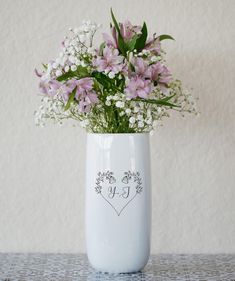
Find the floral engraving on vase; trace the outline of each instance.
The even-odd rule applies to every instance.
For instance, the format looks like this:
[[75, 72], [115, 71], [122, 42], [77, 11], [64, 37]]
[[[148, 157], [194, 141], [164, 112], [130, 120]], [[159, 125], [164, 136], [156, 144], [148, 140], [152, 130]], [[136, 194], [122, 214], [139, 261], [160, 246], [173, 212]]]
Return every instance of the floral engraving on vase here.
[[123, 176], [120, 180], [116, 179], [113, 172], [109, 171], [104, 172], [98, 172], [95, 184], [95, 189], [96, 193], [102, 197], [112, 208], [119, 217], [125, 208], [131, 203], [137, 195], [141, 193], [143, 189], [142, 180], [139, 172], [133, 172], [129, 171], [125, 172]]

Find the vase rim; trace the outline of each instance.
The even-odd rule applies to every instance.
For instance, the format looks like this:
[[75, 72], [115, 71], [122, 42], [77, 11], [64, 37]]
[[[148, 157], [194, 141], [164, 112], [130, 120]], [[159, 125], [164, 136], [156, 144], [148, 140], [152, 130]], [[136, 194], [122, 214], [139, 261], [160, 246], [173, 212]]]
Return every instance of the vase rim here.
[[88, 135], [102, 135], [100, 136], [105, 135], [115, 136], [113, 135], [118, 136], [120, 136], [129, 135], [127, 136], [131, 135], [135, 136], [136, 135], [149, 135], [149, 132], [135, 133], [99, 133], [87, 132]]

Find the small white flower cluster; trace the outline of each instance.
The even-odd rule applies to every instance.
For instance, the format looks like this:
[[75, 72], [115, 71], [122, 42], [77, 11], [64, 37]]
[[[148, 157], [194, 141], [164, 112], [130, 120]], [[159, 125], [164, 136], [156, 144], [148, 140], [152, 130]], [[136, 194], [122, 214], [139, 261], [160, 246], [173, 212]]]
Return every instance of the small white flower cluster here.
[[164, 61], [163, 54], [164, 56], [164, 51], [161, 50], [161, 51], [162, 52], [157, 55], [154, 54], [149, 51], [149, 50], [144, 49], [140, 52], [138, 54], [136, 50], [131, 51], [133, 52], [128, 52], [128, 59], [130, 62], [133, 58], [134, 57], [148, 58], [149, 64], [154, 63], [158, 61]]
[[86, 60], [94, 53], [94, 49], [92, 47], [93, 38], [97, 30], [99, 29], [100, 25], [93, 23], [90, 21], [83, 21], [83, 24], [78, 28], [70, 28], [71, 33], [71, 37], [66, 37], [62, 43], [62, 48], [58, 58], [48, 63], [46, 72], [47, 78], [58, 77], [65, 73], [69, 71], [76, 71], [78, 66], [80, 65], [84, 67], [88, 65], [87, 64]]
[[133, 101], [127, 98], [126, 94], [120, 93], [114, 94], [116, 95], [107, 96], [105, 104], [106, 106], [110, 106], [115, 105], [118, 110], [118, 113], [120, 117], [126, 116], [129, 121], [129, 127], [134, 129], [138, 132], [142, 132], [144, 131], [148, 132], [153, 130], [156, 124], [156, 121], [160, 121], [164, 116], [169, 116], [166, 112], [164, 107], [157, 106], [156, 104], [148, 104], [141, 102]]
[[175, 108], [175, 110], [181, 112], [181, 113], [183, 117], [185, 112], [191, 113], [197, 115], [199, 114], [197, 106], [196, 100], [189, 91], [185, 88], [183, 90], [181, 83], [182, 82], [178, 80], [174, 80], [170, 85], [170, 95], [174, 95], [174, 97], [170, 100], [174, 103], [178, 105], [178, 108]]
[[59, 99], [55, 97], [53, 98], [47, 97], [43, 97], [41, 101], [41, 104], [37, 111], [34, 112], [35, 122], [36, 126], [44, 127], [47, 119], [51, 119], [52, 120], [56, 123], [61, 124], [63, 119], [68, 119], [70, 115], [70, 113], [65, 111], [63, 102]]

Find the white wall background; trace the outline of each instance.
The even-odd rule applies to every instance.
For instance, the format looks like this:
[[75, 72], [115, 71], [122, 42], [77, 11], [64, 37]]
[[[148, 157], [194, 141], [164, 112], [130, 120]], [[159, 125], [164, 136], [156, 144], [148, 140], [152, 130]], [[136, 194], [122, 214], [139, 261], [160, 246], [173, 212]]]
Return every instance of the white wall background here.
[[33, 73], [34, 67], [56, 56], [61, 41], [70, 26], [77, 27], [85, 17], [103, 24], [103, 28], [107, 30], [110, 18], [108, 9], [112, 6], [119, 20], [129, 18], [138, 24], [146, 20], [150, 29], [159, 33], [168, 33], [176, 37], [176, 42], [165, 42], [164, 46], [168, 53], [168, 62], [175, 73], [186, 85], [194, 88], [194, 94], [200, 98], [199, 105], [201, 116], [195, 118], [190, 116], [183, 119], [177, 116], [167, 120], [151, 139], [152, 153], [153, 191], [153, 231], [152, 252], [202, 253], [235, 252], [235, 94], [234, 90], [235, 68], [235, 1], [230, 0], [147, 0], [143, 1], [73, 0], [17, 0], [0, 0], [0, 90], [1, 94], [0, 105], [0, 251], [80, 252], [85, 251], [84, 230], [84, 162], [85, 134], [80, 128], [52, 126], [41, 129], [34, 127], [33, 114], [39, 103], [37, 81]]

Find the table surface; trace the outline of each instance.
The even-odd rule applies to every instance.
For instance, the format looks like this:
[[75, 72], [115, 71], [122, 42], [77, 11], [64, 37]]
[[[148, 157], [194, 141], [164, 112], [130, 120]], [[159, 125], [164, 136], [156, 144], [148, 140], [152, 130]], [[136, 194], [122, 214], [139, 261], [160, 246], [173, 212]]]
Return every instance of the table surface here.
[[85, 254], [20, 254], [0, 253], [0, 281], [59, 281], [81, 281], [85, 280], [90, 281], [146, 281], [154, 280], [169, 281], [173, 280], [178, 281], [235, 281], [235, 255], [217, 254], [219, 255], [176, 255], [168, 254], [152, 255], [146, 267], [142, 272], [129, 274], [120, 274], [116, 275], [97, 272], [90, 267]]

